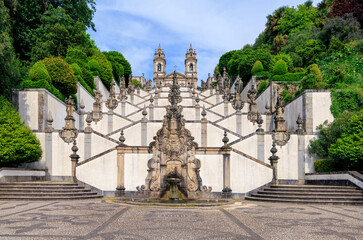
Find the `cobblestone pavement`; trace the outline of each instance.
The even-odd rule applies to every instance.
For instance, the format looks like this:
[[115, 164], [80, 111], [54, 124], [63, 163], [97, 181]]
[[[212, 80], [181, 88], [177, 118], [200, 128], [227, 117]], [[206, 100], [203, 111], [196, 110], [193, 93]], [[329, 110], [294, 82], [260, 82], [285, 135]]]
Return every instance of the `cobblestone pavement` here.
[[363, 239], [363, 206], [309, 205], [299, 205], [272, 203], [244, 202], [222, 207], [171, 207], [137, 206], [125, 205], [108, 202], [104, 200], [86, 201], [31, 202], [0, 202], [0, 239], [290, 239], [302, 239], [306, 240], [317, 239]]

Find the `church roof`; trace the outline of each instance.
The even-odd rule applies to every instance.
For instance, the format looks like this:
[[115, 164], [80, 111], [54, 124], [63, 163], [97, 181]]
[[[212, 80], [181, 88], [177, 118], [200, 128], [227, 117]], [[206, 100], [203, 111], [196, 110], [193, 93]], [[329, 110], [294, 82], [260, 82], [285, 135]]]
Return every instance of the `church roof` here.
[[[183, 78], [187, 78], [186, 77], [185, 75], [178, 72], [176, 72], [177, 78], [179, 77]], [[167, 78], [172, 78], [173, 77], [173, 73], [175, 72], [173, 72], [168, 74], [164, 77]]]

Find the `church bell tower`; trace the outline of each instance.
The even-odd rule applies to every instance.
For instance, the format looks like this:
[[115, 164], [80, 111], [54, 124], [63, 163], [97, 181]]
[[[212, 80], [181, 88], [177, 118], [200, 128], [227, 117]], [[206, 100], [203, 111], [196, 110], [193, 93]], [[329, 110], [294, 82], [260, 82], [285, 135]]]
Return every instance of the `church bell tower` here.
[[188, 83], [188, 84], [193, 82], [193, 87], [196, 88], [197, 86], [197, 61], [195, 49], [193, 51], [192, 44], [190, 44], [190, 48], [187, 50], [185, 62], [185, 75], [187, 79]]
[[159, 43], [159, 46], [157, 50], [155, 50], [154, 58], [153, 63], [154, 61], [154, 78], [153, 78], [155, 86], [156, 86], [156, 80], [158, 77], [159, 81], [165, 78], [166, 74], [165, 68], [166, 62], [165, 58], [165, 54]]

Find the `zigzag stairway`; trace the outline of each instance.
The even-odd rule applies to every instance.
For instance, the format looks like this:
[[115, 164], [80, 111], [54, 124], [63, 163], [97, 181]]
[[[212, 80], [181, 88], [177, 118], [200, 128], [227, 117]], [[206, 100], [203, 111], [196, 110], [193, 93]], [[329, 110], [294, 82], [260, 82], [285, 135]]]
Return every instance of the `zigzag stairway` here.
[[246, 200], [261, 201], [278, 202], [299, 203], [314, 204], [312, 203], [329, 204], [336, 204], [359, 205], [363, 205], [363, 192], [360, 188], [353, 186], [342, 186], [320, 185], [272, 185], [264, 188], [264, 189], [245, 197]]
[[77, 183], [63, 182], [51, 182], [33, 181], [31, 182], [12, 182], [0, 183], [0, 200], [64, 200], [87, 199], [100, 198], [103, 196], [87, 187], [81, 185]]

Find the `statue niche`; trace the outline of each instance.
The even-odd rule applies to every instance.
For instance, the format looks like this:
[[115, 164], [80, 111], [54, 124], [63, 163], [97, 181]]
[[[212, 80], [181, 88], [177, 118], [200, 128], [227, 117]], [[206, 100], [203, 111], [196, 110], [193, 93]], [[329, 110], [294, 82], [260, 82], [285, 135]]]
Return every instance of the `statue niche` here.
[[182, 108], [179, 104], [182, 99], [180, 95], [179, 87], [176, 83], [176, 72], [174, 72], [173, 83], [169, 92], [169, 100], [170, 104], [167, 108], [167, 112], [163, 120], [163, 124], [162, 129], [158, 130], [153, 142], [150, 143], [149, 147], [153, 154], [152, 158], [148, 160], [148, 173], [142, 190], [151, 197], [162, 198], [165, 194], [169, 187], [170, 179], [180, 179], [177, 184], [184, 198], [196, 198], [198, 192], [205, 191], [206, 187], [202, 185], [202, 181], [199, 174], [199, 170], [201, 166], [200, 160], [195, 157], [195, 151], [198, 146], [196, 142], [192, 142], [195, 138], [191, 136], [191, 132], [185, 128], [185, 120], [182, 114]]

